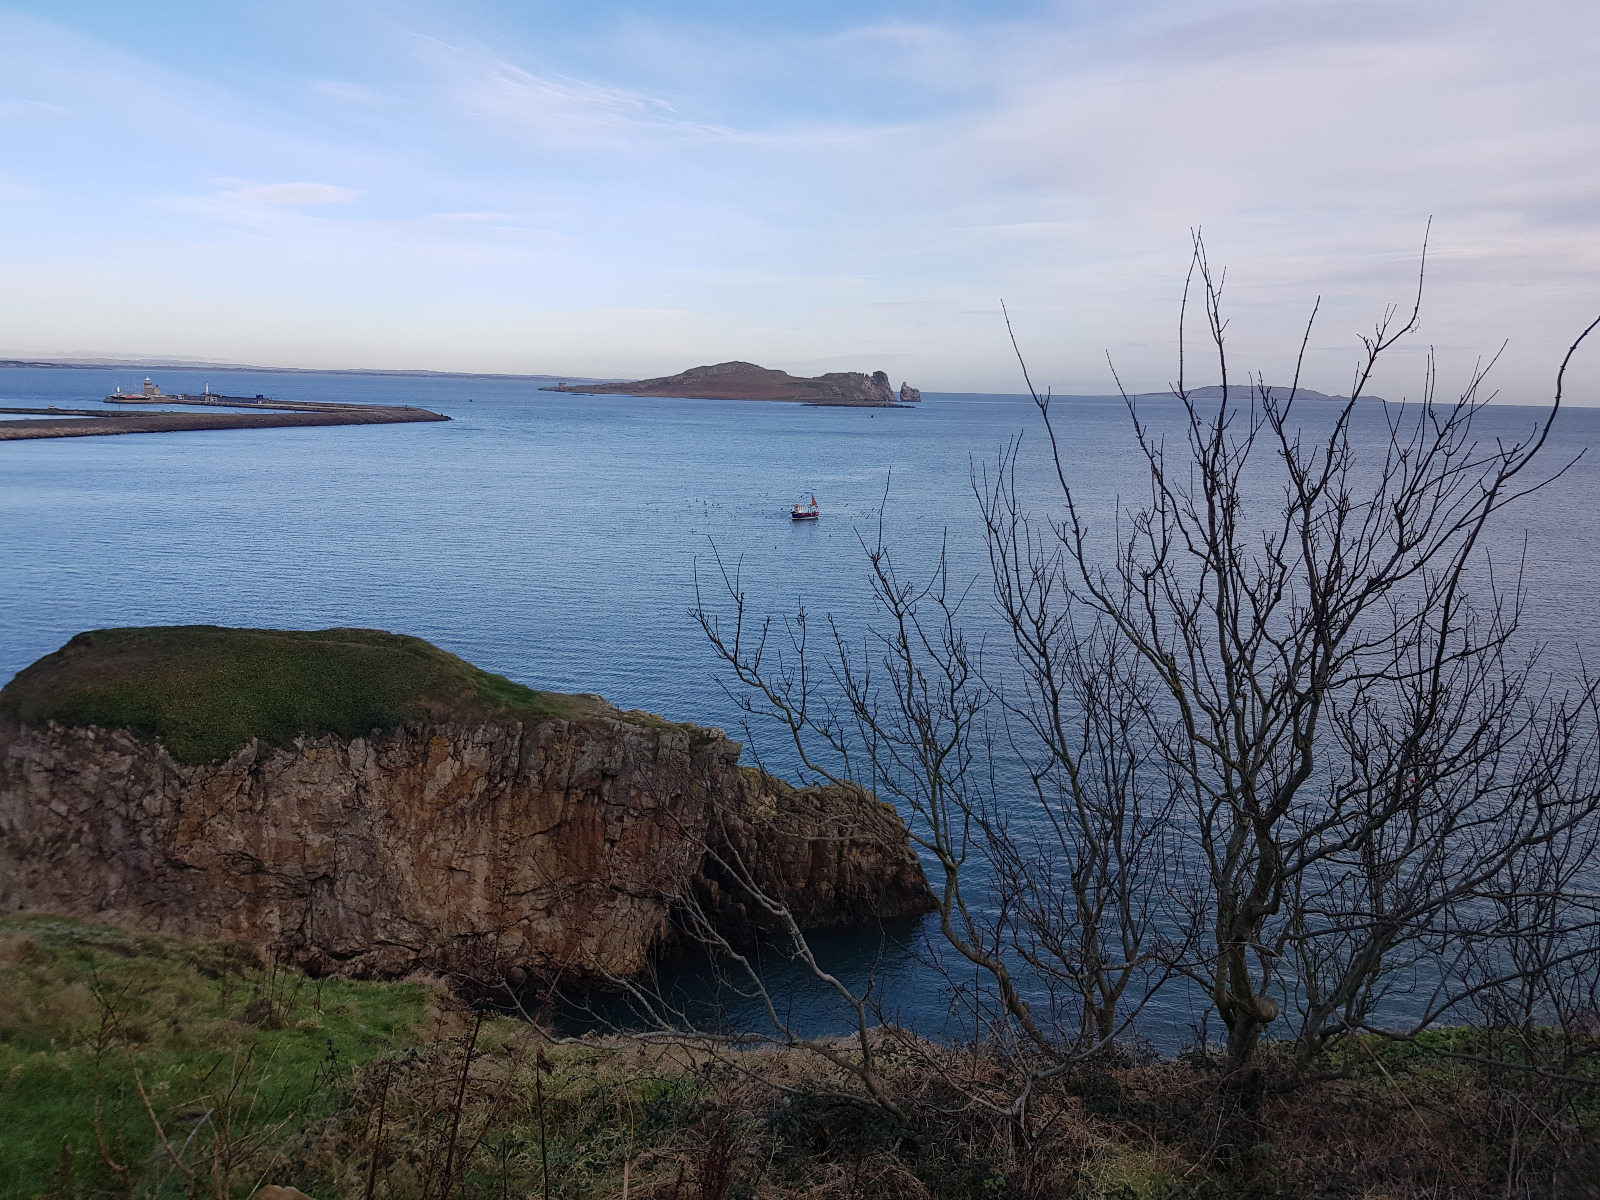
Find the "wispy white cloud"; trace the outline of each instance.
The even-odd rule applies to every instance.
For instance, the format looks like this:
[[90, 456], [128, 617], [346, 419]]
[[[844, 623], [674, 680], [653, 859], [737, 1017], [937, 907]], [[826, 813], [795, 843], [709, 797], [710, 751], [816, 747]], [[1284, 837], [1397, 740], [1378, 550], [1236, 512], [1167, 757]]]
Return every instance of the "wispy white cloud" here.
[[[456, 10], [419, 0], [398, 29], [374, 6], [359, 37], [279, 67], [276, 91], [242, 86], [223, 35], [149, 59], [42, 20], [0, 20], [0, 66], [8, 91], [56, 108], [7, 117], [23, 134], [6, 169], [60, 199], [59, 211], [0, 233], [0, 247], [68, 280], [73, 261], [135, 274], [194, 257], [228, 293], [199, 313], [172, 309], [171, 327], [231, 338], [229, 355], [261, 359], [237, 338], [293, 344], [291, 308], [260, 297], [318, 290], [320, 346], [337, 326], [370, 365], [480, 354], [483, 367], [650, 375], [721, 356], [835, 362], [860, 354], [901, 362], [911, 382], [972, 391], [1016, 386], [995, 300], [1009, 302], [1040, 378], [1066, 391], [1104, 391], [1107, 348], [1138, 391], [1163, 385], [1190, 227], [1200, 225], [1229, 273], [1239, 359], [1276, 375], [1312, 298], [1324, 295], [1324, 322], [1313, 340], [1313, 388], [1341, 390], [1353, 332], [1407, 290], [1426, 216], [1436, 216], [1425, 336], [1450, 349], [1514, 344], [1502, 364], [1508, 396], [1537, 399], [1571, 317], [1600, 298], [1600, 94], [1600, 37], [1589, 0], [1547, 0], [1514, 9], [1496, 0], [1148, 0], [1136, 5], [1069, 3], [999, 20], [976, 0], [916, 20], [888, 19], [864, 2], [856, 19], [790, 14], [780, 25], [755, 8], [717, 24], [641, 8]], [[0, 281], [11, 338], [55, 323], [90, 337], [89, 312], [114, 338], [123, 309], [39, 304]], [[177, 61], [217, 63], [204, 78], [180, 73]], [[157, 328], [160, 309], [146, 307], [140, 329]]]
[[681, 119], [666, 100], [633, 90], [527, 70], [479, 45], [454, 45], [418, 34], [413, 40], [418, 58], [432, 70], [444, 98], [459, 114], [536, 142], [551, 144], [592, 144], [596, 141], [631, 137], [726, 138], [730, 131]]
[[66, 115], [69, 111], [66, 107], [34, 99], [0, 96], [0, 121], [9, 121], [18, 122]]
[[[916, 137], [909, 156], [926, 177], [946, 184], [943, 206], [922, 206], [906, 227], [950, 230], [957, 220], [970, 229], [965, 248], [987, 245], [988, 263], [974, 272], [1032, 317], [1039, 365], [1070, 389], [1092, 388], [1105, 347], [1129, 347], [1174, 302], [1187, 228], [1205, 226], [1215, 252], [1233, 265], [1236, 347], [1279, 371], [1292, 324], [1319, 291], [1336, 293], [1314, 345], [1315, 370], [1336, 375], [1350, 356], [1351, 332], [1401, 293], [1428, 214], [1435, 215], [1436, 268], [1425, 311], [1430, 335], [1452, 344], [1493, 345], [1509, 334], [1514, 344], [1503, 364], [1520, 398], [1536, 397], [1555, 346], [1579, 312], [1557, 319], [1581, 281], [1600, 294], [1599, 162], [1574, 150], [1600, 141], [1600, 89], [1581, 59], [1600, 45], [1577, 3], [1552, 4], [1536, 19], [1491, 4], [1163, 6], [1163, 20], [1088, 32], [1052, 66], [1019, 47], [1016, 73], [998, 99]], [[1146, 349], [1130, 350], [1131, 367], [1157, 384], [1166, 366]], [[1508, 288], [1541, 301], [1511, 309], [1501, 302]], [[1562, 39], [1580, 29], [1581, 51]]]
[[4, 173], [0, 173], [0, 199], [16, 199], [37, 197], [43, 193], [38, 188], [18, 182]]
[[347, 188], [318, 182], [283, 182], [266, 184], [252, 184], [234, 187], [219, 194], [219, 199], [244, 205], [272, 207], [349, 203], [360, 196], [360, 192]]
[[310, 83], [310, 88], [315, 94], [346, 103], [367, 106], [386, 102], [389, 98], [386, 94], [368, 86], [348, 81], [336, 80], [317, 80]]

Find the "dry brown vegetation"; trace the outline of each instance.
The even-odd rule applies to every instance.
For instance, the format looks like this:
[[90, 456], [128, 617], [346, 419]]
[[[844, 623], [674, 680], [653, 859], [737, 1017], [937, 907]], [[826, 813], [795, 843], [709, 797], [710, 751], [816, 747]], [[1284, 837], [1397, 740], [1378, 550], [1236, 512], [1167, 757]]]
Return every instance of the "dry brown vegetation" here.
[[1036, 1083], [1023, 1122], [1005, 1110], [1019, 1083], [1017, 1061], [1002, 1045], [936, 1045], [881, 1026], [870, 1031], [879, 1081], [903, 1118], [871, 1099], [858, 1079], [811, 1052], [620, 1036], [557, 1039], [534, 1023], [468, 1005], [438, 979], [385, 984], [311, 979], [262, 964], [244, 947], [192, 944], [34, 916], [0, 923], [0, 1195], [58, 1200], [179, 1197], [243, 1200], [265, 1183], [296, 1186], [319, 1200], [485, 1200], [514, 1197], [746, 1200], [820, 1196], [953, 1200], [966, 1197], [1592, 1197], [1600, 1194], [1600, 1040], [1592, 1028], [1435, 1032], [1408, 1044], [1350, 1039], [1303, 1071], [1287, 1044], [1263, 1047], [1260, 1109], [1244, 1120], [1227, 1104], [1221, 1055], [1100, 1059]]
[[[951, 1052], [945, 1060], [957, 1079], [928, 1072], [925, 1057], [884, 1052], [884, 1077], [909, 1117], [897, 1122], [864, 1098], [846, 1096], [813, 1056], [773, 1050], [729, 1056], [614, 1037], [556, 1047], [530, 1028], [501, 1021], [482, 1027], [467, 1074], [461, 1073], [473, 1028], [365, 1069], [342, 1113], [304, 1134], [286, 1159], [287, 1176], [316, 1196], [627, 1196], [642, 1200], [823, 1196], [889, 1198], [1245, 1196], [1593, 1196], [1600, 1173], [1594, 1101], [1556, 1113], [1548, 1090], [1429, 1057], [1336, 1064], [1315, 1079], [1297, 1075], [1288, 1057], [1269, 1055], [1267, 1095], [1256, 1120], [1244, 1126], [1221, 1120], [1218, 1066], [1200, 1057], [1079, 1071], [1040, 1090], [1028, 1139], [970, 1102], [987, 1084], [999, 1096], [1010, 1081], [992, 1057]], [[1519, 1114], [1543, 1107], [1538, 1146], [1507, 1137]]]

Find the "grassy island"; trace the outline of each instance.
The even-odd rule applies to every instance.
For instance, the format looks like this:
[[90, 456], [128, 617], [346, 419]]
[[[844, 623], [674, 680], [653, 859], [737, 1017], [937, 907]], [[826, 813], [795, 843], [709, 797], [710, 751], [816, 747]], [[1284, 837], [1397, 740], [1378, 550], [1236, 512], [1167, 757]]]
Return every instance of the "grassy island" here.
[[367, 629], [296, 631], [179, 626], [106, 629], [79, 634], [60, 650], [26, 668], [0, 691], [0, 712], [24, 723], [123, 728], [160, 740], [177, 762], [196, 764], [224, 759], [254, 738], [281, 747], [291, 746], [296, 736], [334, 734], [347, 739], [415, 720], [538, 719], [580, 714], [583, 699], [537, 691], [481, 669], [418, 638]]

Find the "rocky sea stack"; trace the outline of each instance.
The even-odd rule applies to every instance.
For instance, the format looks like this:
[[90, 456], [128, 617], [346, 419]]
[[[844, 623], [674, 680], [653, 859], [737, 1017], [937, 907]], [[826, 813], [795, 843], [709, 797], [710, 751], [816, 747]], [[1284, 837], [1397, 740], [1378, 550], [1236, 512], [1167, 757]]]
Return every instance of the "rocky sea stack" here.
[[361, 629], [294, 632], [198, 627], [105, 630], [83, 634], [20, 673], [0, 694], [0, 912], [42, 910], [188, 937], [245, 939], [313, 972], [388, 977], [419, 968], [513, 978], [587, 981], [638, 974], [679, 937], [674, 914], [695, 903], [735, 941], [760, 932], [745, 890], [716, 866], [736, 852], [758, 885], [812, 929], [904, 919], [930, 910], [932, 896], [897, 813], [865, 792], [838, 787], [798, 789], [738, 762], [741, 746], [718, 730], [615, 709], [599, 697], [539, 692], [483, 671], [418, 639]]

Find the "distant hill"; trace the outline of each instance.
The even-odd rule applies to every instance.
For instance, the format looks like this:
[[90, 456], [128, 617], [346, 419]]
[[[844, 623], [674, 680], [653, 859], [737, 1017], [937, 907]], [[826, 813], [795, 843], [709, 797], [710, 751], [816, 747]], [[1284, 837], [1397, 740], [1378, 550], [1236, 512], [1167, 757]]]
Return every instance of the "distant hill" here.
[[920, 392], [903, 383], [898, 398], [886, 373], [836, 372], [810, 378], [792, 376], [785, 372], [740, 360], [696, 367], [676, 375], [623, 383], [566, 383], [540, 390], [585, 394], [627, 395], [648, 397], [780, 401], [849, 406], [894, 406], [898, 400], [909, 402], [920, 400]]
[[[1294, 393], [1296, 400], [1348, 402], [1349, 396], [1327, 394], [1301, 386]], [[1243, 399], [1260, 394], [1255, 386], [1246, 383], [1231, 383], [1228, 388], [1230, 399]], [[1205, 387], [1189, 389], [1189, 394], [1196, 399], [1221, 399], [1223, 388], [1219, 385], [1210, 385]], [[1291, 390], [1288, 386], [1268, 385], [1269, 392], [1277, 399], [1287, 399]], [[1137, 398], [1169, 397], [1173, 394], [1169, 391], [1140, 393]], [[1360, 399], [1381, 403], [1385, 402], [1382, 397], [1363, 395]]]

